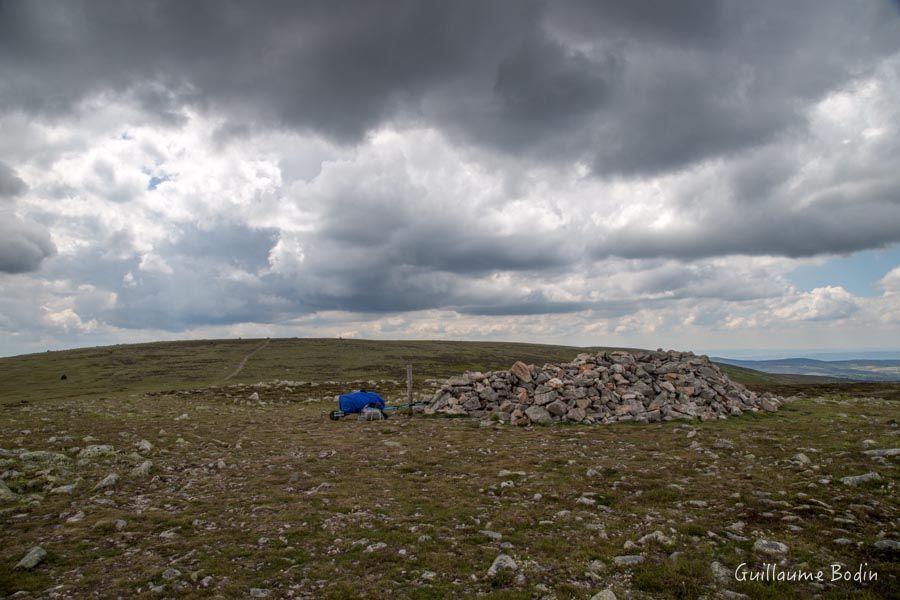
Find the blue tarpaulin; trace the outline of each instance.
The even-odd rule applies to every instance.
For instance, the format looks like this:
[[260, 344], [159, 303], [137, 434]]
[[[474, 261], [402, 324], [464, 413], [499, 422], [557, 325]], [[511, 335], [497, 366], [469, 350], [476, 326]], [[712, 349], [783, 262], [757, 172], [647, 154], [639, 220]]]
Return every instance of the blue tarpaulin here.
[[367, 406], [382, 409], [385, 407], [385, 403], [381, 397], [375, 392], [358, 391], [340, 395], [338, 400], [340, 411], [344, 413], [355, 413], [360, 412]]

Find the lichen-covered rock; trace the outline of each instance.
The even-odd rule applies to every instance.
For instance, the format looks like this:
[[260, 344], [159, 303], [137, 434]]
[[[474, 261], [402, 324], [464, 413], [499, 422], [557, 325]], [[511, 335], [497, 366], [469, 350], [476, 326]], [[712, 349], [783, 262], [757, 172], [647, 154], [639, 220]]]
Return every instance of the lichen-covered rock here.
[[770, 394], [759, 395], [734, 382], [706, 357], [687, 352], [660, 351], [618, 351], [580, 354], [570, 363], [545, 364], [540, 368], [517, 361], [508, 371], [467, 373], [449, 378], [437, 391], [425, 412], [429, 414], [467, 415], [484, 420], [489, 417], [518, 426], [564, 422], [599, 424], [630, 421], [648, 423], [679, 419], [704, 421], [741, 415], [745, 412], [770, 412], [778, 409], [785, 400]]
[[509, 556], [505, 554], [499, 554], [492, 563], [488, 571], [488, 576], [492, 577], [502, 570], [517, 571], [518, 567], [517, 563]]
[[753, 546], [753, 550], [757, 553], [775, 557], [781, 556], [786, 554], [788, 550], [788, 546], [778, 541], [762, 539], [757, 539]]
[[529, 384], [532, 380], [531, 370], [528, 365], [520, 361], [514, 363], [510, 369], [510, 373], [514, 375], [521, 381]]
[[43, 548], [36, 546], [31, 549], [16, 565], [15, 569], [28, 570], [32, 569], [42, 562], [46, 558], [47, 554]]
[[78, 454], [79, 458], [86, 459], [113, 455], [116, 452], [112, 445], [89, 445], [83, 449]]
[[840, 479], [843, 484], [849, 486], [855, 486], [872, 481], [879, 481], [882, 479], [878, 473], [873, 471], [861, 475], [853, 476], [847, 476]]

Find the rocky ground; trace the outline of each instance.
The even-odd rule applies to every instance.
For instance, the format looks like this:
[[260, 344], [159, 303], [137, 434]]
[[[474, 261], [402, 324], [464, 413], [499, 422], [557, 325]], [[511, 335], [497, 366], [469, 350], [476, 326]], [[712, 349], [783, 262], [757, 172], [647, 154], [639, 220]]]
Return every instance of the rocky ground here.
[[[371, 597], [430, 598], [484, 596], [499, 598], [691, 598], [890, 597], [900, 586], [897, 483], [898, 397], [806, 396], [777, 411], [706, 422], [620, 423], [599, 427], [561, 424], [523, 428], [468, 419], [396, 415], [384, 422], [328, 421], [332, 395], [347, 384], [286, 382], [267, 386], [222, 386], [202, 390], [4, 404], [0, 419], [0, 595], [11, 597]], [[736, 582], [733, 572], [742, 563], [760, 571], [767, 562], [781, 569], [828, 570], [824, 583]], [[830, 581], [831, 564], [878, 573], [876, 582]], [[397, 382], [373, 382], [390, 396], [400, 393]]]

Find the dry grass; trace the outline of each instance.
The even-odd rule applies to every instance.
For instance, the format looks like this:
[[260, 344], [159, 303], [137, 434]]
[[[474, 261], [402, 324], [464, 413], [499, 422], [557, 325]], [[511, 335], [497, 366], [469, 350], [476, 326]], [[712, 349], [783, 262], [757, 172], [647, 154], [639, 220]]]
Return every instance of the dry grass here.
[[[834, 389], [828, 397], [799, 399], [780, 412], [708, 423], [535, 428], [483, 427], [473, 420], [397, 416], [385, 422], [329, 421], [325, 416], [333, 403], [326, 401], [342, 384], [257, 389], [265, 405], [244, 403], [253, 388], [209, 387], [190, 393], [120, 393], [104, 397], [59, 398], [4, 406], [0, 411], [0, 448], [58, 451], [100, 443], [115, 445], [116, 455], [82, 462], [75, 458], [51, 464], [0, 457], [7, 484], [24, 497], [17, 503], [0, 505], [0, 596], [27, 589], [34, 597], [49, 596], [51, 588], [62, 597], [203, 596], [246, 597], [250, 588], [270, 589], [272, 597], [438, 598], [483, 595], [498, 598], [530, 598], [552, 592], [559, 598], [585, 598], [610, 586], [621, 596], [673, 598], [711, 597], [714, 590], [729, 589], [756, 597], [890, 597], [898, 587], [897, 557], [872, 548], [879, 535], [898, 539], [897, 468], [890, 458], [881, 465], [861, 452], [863, 440], [874, 439], [877, 448], [897, 447], [897, 399], [853, 397]], [[739, 562], [760, 562], [750, 548], [758, 536], [787, 543], [789, 564], [823, 568], [836, 561], [849, 565], [866, 563], [880, 575], [877, 583], [824, 586], [716, 583], [708, 566], [715, 559], [733, 569]], [[483, 530], [500, 532], [525, 579], [517, 582], [511, 573], [488, 578], [487, 569], [501, 549]], [[133, 453], [139, 439], [152, 441], [153, 475], [135, 480], [127, 472], [146, 457]], [[624, 551], [623, 545], [657, 529], [673, 539], [676, 545]], [[18, 559], [36, 543], [48, 551], [48, 560], [29, 573], [11, 569]], [[877, 470], [884, 480], [856, 488], [843, 486], [837, 478]], [[611, 557], [642, 552], [647, 560], [637, 567], [615, 567]], [[93, 485], [112, 471], [123, 477], [110, 491], [93, 491]], [[49, 486], [79, 481], [72, 496], [47, 493]], [[727, 526], [743, 520], [745, 542], [727, 538]], [[814, 463], [803, 468], [789, 462], [800, 451]], [[594, 559], [606, 564], [601, 573], [587, 573]], [[182, 574], [171, 581], [161, 577], [170, 566]], [[576, 503], [585, 494], [597, 501], [592, 505]], [[715, 448], [717, 440], [731, 441], [732, 448]], [[365, 551], [378, 541], [387, 545], [381, 550]], [[66, 521], [83, 510], [81, 522]], [[388, 383], [385, 395], [400, 393]]]

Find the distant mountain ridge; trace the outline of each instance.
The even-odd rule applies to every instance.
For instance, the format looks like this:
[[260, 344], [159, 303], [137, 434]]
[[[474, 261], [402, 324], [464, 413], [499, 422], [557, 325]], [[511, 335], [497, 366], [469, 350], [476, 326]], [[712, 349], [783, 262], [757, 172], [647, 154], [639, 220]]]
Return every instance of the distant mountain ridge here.
[[752, 369], [767, 373], [778, 374], [812, 375], [838, 378], [857, 381], [900, 381], [900, 360], [884, 360], [862, 359], [828, 361], [806, 358], [793, 358], [769, 360], [746, 360], [715, 357], [711, 359], [717, 362]]

